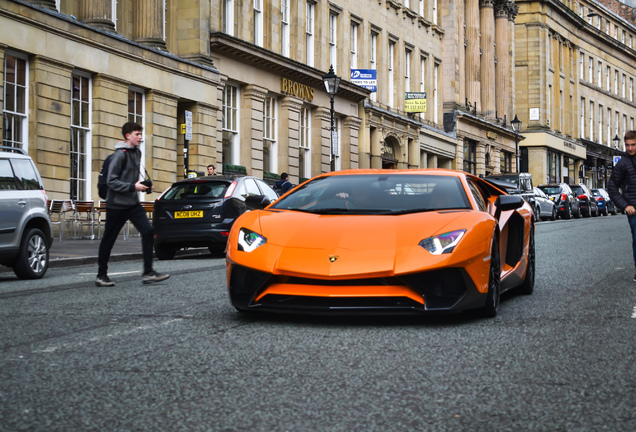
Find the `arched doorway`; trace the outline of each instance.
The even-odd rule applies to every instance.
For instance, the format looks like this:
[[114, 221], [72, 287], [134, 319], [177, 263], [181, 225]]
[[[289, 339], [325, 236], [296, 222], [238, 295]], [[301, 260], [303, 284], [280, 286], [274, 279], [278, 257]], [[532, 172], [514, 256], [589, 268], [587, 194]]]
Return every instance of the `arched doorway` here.
[[382, 151], [382, 169], [397, 169], [398, 165], [398, 161], [397, 157], [399, 154], [399, 143], [392, 137], [387, 137], [381, 149]]

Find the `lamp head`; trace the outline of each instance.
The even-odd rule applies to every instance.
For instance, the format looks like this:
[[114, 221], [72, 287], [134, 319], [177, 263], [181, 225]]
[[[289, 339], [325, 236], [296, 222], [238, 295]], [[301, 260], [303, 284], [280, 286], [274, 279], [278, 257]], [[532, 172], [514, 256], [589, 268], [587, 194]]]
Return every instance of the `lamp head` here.
[[520, 129], [521, 123], [522, 123], [518, 118], [516, 114], [513, 120], [512, 119], [511, 124], [513, 131], [518, 132]]
[[339, 85], [341, 78], [334, 73], [333, 67], [331, 64], [330, 67], [329, 72], [323, 76], [323, 81], [325, 85], [326, 91], [332, 98], [338, 91]]

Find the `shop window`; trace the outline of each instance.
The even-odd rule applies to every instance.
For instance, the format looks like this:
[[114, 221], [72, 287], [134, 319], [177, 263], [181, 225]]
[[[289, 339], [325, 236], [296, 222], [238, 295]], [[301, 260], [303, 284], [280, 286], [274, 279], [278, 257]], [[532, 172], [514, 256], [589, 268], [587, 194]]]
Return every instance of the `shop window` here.
[[548, 183], [559, 183], [561, 178], [561, 156], [560, 154], [550, 150], [548, 150], [547, 155], [548, 177]]
[[276, 99], [270, 96], [267, 96], [264, 101], [263, 112], [263, 168], [265, 172], [275, 173], [277, 170], [277, 123], [276, 119], [277, 109]]
[[70, 196], [72, 200], [85, 200], [90, 198], [88, 189], [89, 185], [88, 181], [90, 168], [91, 118], [91, 77], [83, 74], [75, 73], [72, 77], [71, 102], [71, 132], [70, 155]]
[[469, 141], [464, 141], [464, 158], [463, 165], [464, 171], [468, 172], [468, 173], [476, 175], [476, 143]]
[[501, 151], [500, 154], [500, 171], [502, 174], [505, 173], [511, 173], [512, 171], [512, 153], [503, 151]]
[[22, 148], [28, 150], [27, 130], [28, 126], [28, 118], [27, 101], [28, 103], [27, 71], [28, 63], [26, 59], [16, 55], [9, 54], [5, 54], [4, 69], [4, 93], [3, 116], [3, 146]]
[[222, 157], [223, 164], [230, 164], [239, 165], [239, 131], [238, 127], [239, 111], [239, 88], [230, 84], [226, 84], [223, 96], [222, 119], [222, 140], [223, 144]]
[[299, 152], [299, 179], [306, 179], [311, 177], [311, 110], [306, 107], [302, 107], [300, 111], [300, 129]]

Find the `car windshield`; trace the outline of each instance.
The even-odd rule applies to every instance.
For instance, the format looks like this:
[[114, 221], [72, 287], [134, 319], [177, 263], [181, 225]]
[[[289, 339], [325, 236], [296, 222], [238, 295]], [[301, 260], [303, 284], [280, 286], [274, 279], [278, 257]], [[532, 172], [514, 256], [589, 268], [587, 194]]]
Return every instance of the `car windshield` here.
[[559, 194], [562, 192], [560, 187], [558, 186], [546, 186], [539, 188], [545, 192], [543, 193], [549, 194], [547, 195], [554, 194]]
[[362, 174], [358, 175], [344, 175], [321, 177], [307, 183], [290, 194], [273, 204], [270, 208], [294, 210], [322, 214], [400, 214], [449, 209], [471, 209], [470, 202], [459, 178], [450, 176], [397, 174]]
[[226, 190], [230, 183], [226, 182], [188, 182], [174, 185], [171, 189], [166, 192], [162, 198], [162, 200], [199, 200], [222, 198]]

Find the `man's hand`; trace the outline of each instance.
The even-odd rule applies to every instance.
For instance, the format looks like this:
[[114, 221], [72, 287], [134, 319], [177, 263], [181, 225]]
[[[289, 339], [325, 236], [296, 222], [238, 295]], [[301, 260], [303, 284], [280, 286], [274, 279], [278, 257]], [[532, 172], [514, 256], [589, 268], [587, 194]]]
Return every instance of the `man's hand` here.
[[629, 215], [632, 216], [636, 214], [636, 209], [631, 205], [630, 205], [625, 208], [625, 212]]
[[147, 190], [148, 188], [148, 186], [141, 184], [141, 181], [137, 181], [135, 184], [135, 190], [141, 192], [143, 192]]

